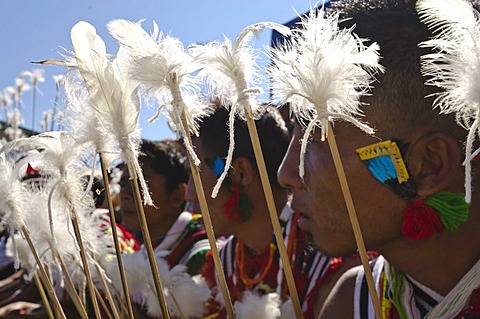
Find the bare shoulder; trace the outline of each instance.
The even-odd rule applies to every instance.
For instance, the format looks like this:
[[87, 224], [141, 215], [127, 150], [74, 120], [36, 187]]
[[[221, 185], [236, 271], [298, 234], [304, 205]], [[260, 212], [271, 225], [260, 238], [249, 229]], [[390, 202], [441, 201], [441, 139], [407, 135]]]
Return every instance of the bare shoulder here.
[[322, 283], [319, 288], [315, 301], [314, 310], [315, 318], [317, 318], [327, 298], [331, 292], [337, 282], [342, 276], [348, 270], [361, 264], [360, 258], [353, 256], [343, 257], [341, 264], [338, 268], [334, 270], [332, 274], [326, 278], [322, 278]]
[[339, 318], [343, 319], [348, 318], [353, 318], [354, 314], [354, 309], [353, 302], [356, 278], [361, 266], [357, 266], [346, 270], [340, 276], [324, 301], [320, 314], [317, 318], [325, 318], [332, 319]]

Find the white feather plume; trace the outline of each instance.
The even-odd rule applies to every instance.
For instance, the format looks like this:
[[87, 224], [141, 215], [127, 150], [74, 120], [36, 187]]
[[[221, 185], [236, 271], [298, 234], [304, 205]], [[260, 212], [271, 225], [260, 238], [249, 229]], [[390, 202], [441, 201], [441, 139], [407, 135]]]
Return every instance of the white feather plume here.
[[[82, 176], [82, 167], [77, 163], [78, 159], [79, 149], [71, 136], [64, 132], [50, 132], [27, 138], [17, 140], [1, 149], [7, 152], [13, 152], [17, 149], [27, 154], [25, 158], [17, 162], [15, 169], [19, 171], [25, 169], [26, 163], [31, 163], [43, 176], [42, 183], [39, 187], [29, 188], [25, 197], [29, 199], [24, 206], [24, 221], [35, 247], [43, 262], [57, 269], [58, 263], [54, 254], [48, 252], [54, 249], [68, 265], [72, 276], [78, 273], [77, 282], [84, 281], [84, 276], [80, 261], [79, 249], [73, 231], [70, 218], [75, 211], [86, 250], [88, 255], [102, 258], [105, 254], [105, 247], [111, 247], [111, 238], [101, 233], [99, 216], [94, 213], [93, 197], [84, 196]], [[34, 152], [28, 155], [30, 150], [39, 150], [39, 152]], [[17, 172], [17, 176], [23, 175]]]
[[14, 265], [15, 269], [19, 269], [19, 261], [15, 239], [14, 235], [16, 231], [21, 232], [23, 227], [25, 226], [25, 211], [24, 207], [26, 199], [28, 198], [26, 189], [23, 187], [14, 171], [13, 164], [11, 161], [7, 160], [5, 153], [0, 153], [0, 184], [5, 186], [0, 188], [0, 211], [2, 215], [0, 218], [0, 226], [2, 229], [7, 228], [9, 232], [15, 252], [14, 256]]
[[420, 44], [421, 47], [433, 48], [436, 52], [422, 56], [422, 73], [429, 78], [426, 83], [443, 89], [443, 91], [437, 94], [433, 106], [440, 108], [440, 113], [455, 113], [458, 124], [469, 130], [466, 145], [465, 176], [465, 201], [470, 204], [471, 198], [471, 160], [477, 153], [472, 150], [474, 141], [478, 138], [480, 123], [480, 71], [480, 27], [479, 14], [473, 7], [470, 1], [462, 0], [422, 0], [417, 3], [417, 8], [422, 21], [428, 25], [435, 33], [434, 38]]
[[83, 79], [77, 69], [73, 68], [67, 72], [64, 83], [66, 109], [64, 113], [64, 121], [68, 130], [69, 130], [79, 144], [88, 143], [92, 143], [95, 154], [101, 152], [105, 158], [107, 167], [111, 167], [111, 165], [119, 156], [120, 150], [114, 136], [105, 129], [96, 113]]
[[[143, 292], [146, 289], [154, 289], [154, 287], [149, 287], [148, 278], [148, 272], [146, 272], [146, 258], [142, 253], [138, 252], [134, 254], [122, 254], [122, 257], [128, 285], [132, 301], [137, 303], [143, 305], [144, 301]], [[111, 260], [103, 260], [102, 264], [107, 274], [111, 279], [113, 284], [117, 291], [121, 292], [123, 288], [121, 279], [117, 263], [117, 260], [113, 255]]]
[[[205, 281], [199, 276], [191, 277], [186, 271], [186, 266], [182, 265], [177, 265], [171, 269], [165, 260], [156, 253], [157, 266], [159, 271], [169, 312], [173, 316], [186, 318], [195, 317], [203, 311], [204, 304], [208, 299], [210, 295], [210, 291]], [[148, 259], [144, 250], [131, 255], [123, 255], [124, 266], [130, 293], [133, 301], [146, 307], [148, 315], [156, 318], [160, 318], [162, 314], [155, 288], [153, 278], [149, 264]], [[122, 288], [118, 269], [115, 259], [111, 261], [102, 263], [105, 268], [108, 275], [119, 292]]]
[[4, 185], [0, 189], [0, 211], [4, 214], [1, 218], [0, 223], [2, 227], [7, 226], [7, 227], [13, 235], [13, 231], [19, 231], [24, 225], [24, 211], [23, 206], [27, 197], [27, 193], [25, 189], [21, 184], [14, 170], [13, 165], [6, 157], [5, 153], [0, 153], [0, 185]]
[[[149, 122], [153, 122], [159, 117], [163, 110], [166, 110], [169, 121], [173, 123], [172, 128], [182, 135], [185, 136], [191, 132], [198, 135], [197, 126], [197, 121], [205, 116], [205, 112], [208, 110], [204, 103], [200, 103], [197, 94], [199, 90], [191, 74], [198, 69], [190, 55], [186, 53], [182, 43], [176, 38], [169, 36], [165, 36], [157, 30], [152, 37], [142, 28], [141, 24], [125, 20], [112, 20], [107, 26], [111, 34], [119, 43], [123, 52], [129, 56], [128, 64], [125, 68], [128, 77], [141, 85], [148, 99], [153, 98], [160, 104], [156, 114]], [[186, 148], [197, 166], [201, 163], [193, 148], [186, 138]], [[186, 118], [188, 127], [184, 127], [181, 118], [183, 113]]]
[[252, 318], [273, 319], [280, 317], [281, 313], [279, 308], [281, 303], [279, 295], [275, 293], [271, 293], [260, 296], [254, 292], [250, 291], [244, 291], [241, 301], [237, 301], [234, 306], [234, 311], [237, 319], [248, 319]]
[[271, 79], [271, 87], [274, 99], [278, 99], [281, 104], [289, 103], [300, 122], [306, 126], [304, 137], [302, 141], [299, 172], [302, 179], [304, 175], [304, 156], [310, 135], [316, 126], [322, 129], [322, 140], [327, 136], [327, 120], [340, 119], [350, 122], [369, 134], [373, 134], [373, 129], [355, 117], [363, 115], [360, 109], [360, 96], [367, 94], [375, 72], [384, 70], [379, 63], [378, 46], [375, 42], [366, 48], [364, 40], [359, 38], [353, 33], [353, 29], [338, 29], [339, 18], [338, 14], [326, 17], [323, 9], [313, 9], [307, 17], [302, 17], [301, 27], [295, 30], [291, 39], [285, 46], [270, 50], [273, 62], [267, 71]]
[[196, 62], [202, 64], [203, 68], [198, 74], [199, 79], [204, 79], [212, 94], [220, 97], [223, 105], [230, 107], [229, 126], [229, 148], [224, 169], [212, 191], [212, 198], [216, 197], [221, 186], [228, 173], [233, 159], [234, 143], [234, 120], [236, 115], [247, 116], [253, 120], [261, 104], [253, 97], [253, 93], [261, 93], [262, 91], [258, 86], [262, 82], [257, 61], [258, 52], [253, 49], [249, 42], [252, 36], [256, 36], [266, 28], [274, 29], [283, 34], [287, 34], [291, 31], [286, 27], [272, 22], [260, 22], [244, 28], [238, 35], [233, 44], [226, 36], [223, 43], [217, 42], [211, 42], [204, 45], [194, 45], [189, 50]]
[[[157, 258], [160, 275], [165, 286], [164, 293], [169, 311], [172, 316], [186, 318], [196, 317], [203, 312], [204, 304], [209, 298], [210, 291], [205, 282], [200, 280], [193, 280], [191, 276], [186, 272], [186, 266], [182, 265], [176, 265], [171, 270], [164, 259]], [[153, 291], [149, 291], [145, 296], [147, 311], [148, 315], [157, 318], [161, 318], [161, 310], [156, 296]]]
[[5, 249], [6, 256], [13, 258], [18, 258], [20, 262], [20, 266], [24, 269], [29, 273], [35, 270], [36, 262], [31, 251], [29, 246], [26, 240], [22, 236], [18, 234], [14, 234], [14, 235], [8, 238]]
[[127, 162], [131, 163], [139, 179], [142, 190], [144, 203], [148, 205], [154, 205], [149, 192], [138, 161], [138, 152], [140, 140], [140, 130], [138, 124], [140, 105], [137, 86], [125, 80], [120, 71], [107, 55], [104, 41], [96, 33], [96, 29], [87, 22], [80, 21], [71, 29], [71, 38], [74, 49], [74, 56], [77, 63], [77, 68], [85, 82], [90, 96], [90, 102], [100, 123], [103, 127], [103, 132], [109, 132], [114, 135], [121, 151], [121, 158]]
[[279, 319], [285, 319], [294, 318], [295, 316], [295, 312], [291, 298], [281, 304], [280, 308], [281, 316], [280, 315]]

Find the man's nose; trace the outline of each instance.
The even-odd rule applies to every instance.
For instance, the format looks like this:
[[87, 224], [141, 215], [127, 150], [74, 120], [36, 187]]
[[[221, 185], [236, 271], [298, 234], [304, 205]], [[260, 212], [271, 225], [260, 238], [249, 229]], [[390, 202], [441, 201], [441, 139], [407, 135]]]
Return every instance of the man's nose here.
[[277, 177], [280, 184], [284, 187], [290, 189], [300, 189], [304, 187], [303, 179], [299, 175], [299, 167], [300, 145], [298, 138], [294, 136], [291, 140], [289, 146], [277, 173]]

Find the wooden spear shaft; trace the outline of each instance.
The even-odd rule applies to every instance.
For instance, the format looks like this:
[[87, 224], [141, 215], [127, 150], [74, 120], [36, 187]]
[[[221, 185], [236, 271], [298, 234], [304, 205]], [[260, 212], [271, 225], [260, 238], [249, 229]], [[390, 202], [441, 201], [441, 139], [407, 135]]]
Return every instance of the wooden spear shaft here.
[[134, 314], [129, 291], [127, 280], [124, 267], [122, 255], [118, 238], [117, 226], [113, 203], [110, 191], [109, 180], [105, 160], [102, 153], [99, 153], [100, 162], [107, 201], [111, 224], [114, 243], [117, 259], [124, 295], [126, 302], [128, 314], [129, 318], [134, 318]]
[[62, 259], [59, 254], [55, 250], [55, 256], [57, 260], [58, 260], [65, 278], [65, 282], [67, 286], [69, 294], [73, 301], [74, 305], [82, 319], [88, 319], [88, 315], [86, 312], [86, 307], [82, 302], [76, 290], [75, 286], [71, 277]]
[[261, 147], [259, 138], [254, 119], [250, 116], [247, 116], [247, 125], [249, 132], [260, 175], [261, 181], [265, 196], [269, 213], [277, 243], [278, 248], [283, 265], [285, 277], [296, 316], [296, 318], [304, 318], [293, 275], [291, 266], [280, 225], [271, 187]]
[[80, 254], [84, 272], [87, 280], [87, 285], [89, 289], [89, 293], [91, 298], [96, 319], [100, 319], [101, 317], [97, 299], [95, 293], [93, 280], [89, 269], [88, 262], [85, 249], [84, 247], [82, 238], [78, 221], [77, 216], [75, 209], [72, 209], [72, 213], [71, 220], [73, 226], [76, 239], [79, 246]]
[[51, 308], [50, 305], [48, 298], [43, 287], [43, 285], [37, 273], [38, 272], [34, 272], [34, 280], [40, 295], [44, 304], [45, 309], [49, 318], [49, 319], [53, 319], [55, 318]]
[[327, 139], [331, 152], [339, 179], [343, 195], [346, 203], [347, 209], [352, 226], [356, 242], [361, 259], [371, 299], [372, 299], [374, 308], [375, 314], [378, 319], [382, 319], [382, 314], [380, 302], [375, 286], [371, 269], [362, 234], [351, 195], [341, 159], [336, 141], [331, 124], [329, 121], [327, 132], [329, 132]]
[[146, 219], [138, 183], [138, 177], [136, 172], [131, 162], [130, 161], [127, 163], [130, 176], [131, 186], [132, 184], [134, 198], [137, 209], [137, 212], [144, 240], [144, 244], [146, 249], [152, 273], [154, 280], [156, 291], [162, 312], [163, 318], [168, 319], [170, 318], [166, 301], [165, 297], [163, 293], [163, 286], [160, 277], [155, 257]]
[[51, 300], [54, 306], [55, 311], [60, 318], [66, 319], [66, 317], [57, 296], [55, 293], [54, 288], [52, 282], [48, 278], [48, 276], [35, 249], [26, 226], [24, 225], [21, 230], [30, 248], [35, 259], [40, 272], [40, 276], [42, 280], [47, 293]]
[[[110, 291], [109, 287], [105, 279], [101, 268], [99, 264], [95, 263], [96, 270], [102, 284], [107, 301], [111, 309], [111, 312], [114, 318], [119, 319], [120, 317], [112, 295]], [[108, 310], [108, 308], [105, 309]], [[132, 318], [134, 317], [129, 317]]]
[[[227, 317], [233, 319], [234, 317], [233, 308], [224, 273], [222, 265], [216, 244], [216, 239], [204, 191], [200, 175], [199, 168], [194, 164], [190, 154], [188, 154], [189, 161], [200, 207], [204, 222], [205, 229], [207, 233], [208, 240], [211, 248], [215, 267], [218, 277], [221, 290], [224, 300], [227, 313]], [[185, 114], [183, 112], [181, 118], [185, 133], [186, 132], [185, 137], [192, 146], [191, 136], [189, 134], [187, 120]]]
[[95, 289], [95, 293], [98, 299], [99, 300], [101, 305], [105, 311], [106, 314], [109, 319], [114, 319], [113, 315], [112, 314], [107, 305], [103, 299], [102, 296], [97, 288], [98, 287], [94, 287]]

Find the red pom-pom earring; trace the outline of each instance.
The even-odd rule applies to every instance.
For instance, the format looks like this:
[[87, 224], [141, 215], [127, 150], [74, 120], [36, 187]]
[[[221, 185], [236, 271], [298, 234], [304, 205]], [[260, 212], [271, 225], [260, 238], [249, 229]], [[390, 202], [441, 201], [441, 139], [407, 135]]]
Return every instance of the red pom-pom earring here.
[[425, 198], [421, 198], [410, 202], [407, 207], [403, 217], [402, 232], [407, 237], [414, 240], [418, 240], [429, 237], [436, 233], [442, 232], [444, 228], [437, 212], [434, 208], [428, 205]]
[[250, 209], [247, 196], [244, 192], [244, 187], [241, 183], [239, 184], [232, 184], [232, 192], [229, 197], [227, 201], [223, 206], [225, 214], [229, 220], [234, 220], [239, 222], [243, 222], [247, 221], [250, 217]]
[[440, 233], [445, 229], [452, 232], [457, 231], [461, 223], [467, 220], [468, 216], [469, 204], [465, 202], [463, 194], [446, 192], [444, 191], [432, 195], [427, 198], [423, 198], [417, 199], [409, 203], [405, 211], [403, 218], [402, 231], [405, 236], [414, 240], [418, 240], [429, 237], [436, 233]]

